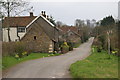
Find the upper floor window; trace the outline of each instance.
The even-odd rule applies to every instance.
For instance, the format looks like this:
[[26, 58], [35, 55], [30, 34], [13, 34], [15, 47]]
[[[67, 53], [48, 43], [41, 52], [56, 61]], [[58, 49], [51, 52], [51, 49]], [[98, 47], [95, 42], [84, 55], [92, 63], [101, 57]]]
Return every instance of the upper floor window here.
[[18, 27], [18, 32], [25, 32], [25, 27]]

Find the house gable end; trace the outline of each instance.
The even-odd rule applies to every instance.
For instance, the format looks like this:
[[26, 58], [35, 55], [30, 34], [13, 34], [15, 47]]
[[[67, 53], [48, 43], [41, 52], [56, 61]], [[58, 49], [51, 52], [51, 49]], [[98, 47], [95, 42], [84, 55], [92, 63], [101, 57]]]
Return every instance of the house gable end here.
[[44, 31], [41, 27], [41, 26], [36, 23], [35, 23], [31, 25], [31, 29], [28, 31], [27, 32], [24, 37], [23, 37], [21, 41], [27, 42], [28, 44], [32, 45], [33, 50], [37, 52], [49, 52], [49, 47], [52, 41], [49, 37]]

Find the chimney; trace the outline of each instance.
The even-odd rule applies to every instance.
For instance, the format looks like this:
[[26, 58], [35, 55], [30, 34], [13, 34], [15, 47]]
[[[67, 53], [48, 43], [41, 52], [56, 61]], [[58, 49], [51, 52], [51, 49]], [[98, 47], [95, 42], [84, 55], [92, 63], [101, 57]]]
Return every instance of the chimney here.
[[30, 12], [30, 17], [33, 17], [33, 12]]
[[42, 17], [44, 15], [42, 10], [41, 13]]
[[44, 10], [43, 13], [42, 13], [45, 18], [46, 18], [46, 12]]
[[49, 16], [47, 14], [47, 20], [49, 20]]

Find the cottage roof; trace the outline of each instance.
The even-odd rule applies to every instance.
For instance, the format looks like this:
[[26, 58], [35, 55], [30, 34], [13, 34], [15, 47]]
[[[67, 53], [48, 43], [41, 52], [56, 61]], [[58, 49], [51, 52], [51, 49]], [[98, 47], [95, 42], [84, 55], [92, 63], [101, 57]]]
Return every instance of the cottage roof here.
[[48, 23], [53, 27], [55, 26], [48, 20], [44, 17], [45, 16], [40, 15], [38, 16], [27, 25], [26, 28], [27, 28], [32, 24], [40, 17], [41, 17]]
[[71, 31], [77, 33], [78, 32], [78, 28], [77, 27], [69, 26], [64, 26], [59, 28], [65, 33], [68, 33], [66, 32]]
[[[36, 24], [40, 26], [49, 37], [50, 39], [54, 41], [58, 41], [56, 37], [57, 36], [59, 36], [55, 34], [58, 33], [59, 29], [55, 27], [52, 23], [43, 16], [41, 15], [38, 16], [33, 20], [26, 26], [27, 30], [28, 33], [32, 27], [36, 27], [31, 25], [33, 25]], [[22, 37], [24, 38], [25, 37], [27, 33]]]
[[68, 30], [66, 34], [70, 32], [71, 32], [80, 37], [81, 36], [77, 33], [73, 31], [69, 30], [69, 32]]
[[26, 26], [33, 20], [38, 16], [22, 16], [20, 17], [8, 17], [10, 18], [6, 17], [4, 18], [3, 23], [3, 27], [7, 27], [8, 23], [8, 19], [9, 21], [9, 27], [15, 27], [22, 26]]
[[70, 33], [68, 32], [73, 32], [75, 35], [80, 36], [78, 32], [78, 28], [73, 26], [64, 26], [59, 28], [62, 30], [63, 35], [66, 34]]

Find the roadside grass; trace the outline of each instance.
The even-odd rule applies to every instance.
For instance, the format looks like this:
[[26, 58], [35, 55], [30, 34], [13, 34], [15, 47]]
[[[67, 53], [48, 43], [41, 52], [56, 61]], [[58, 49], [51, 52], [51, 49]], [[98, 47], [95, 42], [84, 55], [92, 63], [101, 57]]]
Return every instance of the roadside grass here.
[[107, 54], [107, 52], [105, 51], [103, 51], [99, 53], [96, 51], [96, 48], [94, 52], [92, 52], [92, 53], [89, 57], [81, 61], [78, 61], [74, 63], [70, 66], [70, 72], [73, 78], [118, 78], [118, 57], [116, 56]]
[[45, 57], [54, 56], [56, 56], [61, 55], [57, 53], [55, 54], [41, 53], [31, 53], [31, 54], [22, 58], [18, 59], [14, 58], [16, 57], [10, 56], [6, 56], [2, 58], [2, 69], [4, 70], [13, 66], [21, 62], [29, 60], [37, 59]]

